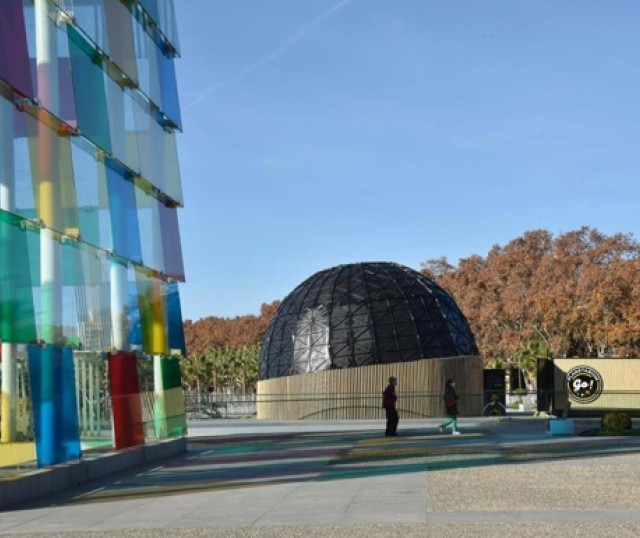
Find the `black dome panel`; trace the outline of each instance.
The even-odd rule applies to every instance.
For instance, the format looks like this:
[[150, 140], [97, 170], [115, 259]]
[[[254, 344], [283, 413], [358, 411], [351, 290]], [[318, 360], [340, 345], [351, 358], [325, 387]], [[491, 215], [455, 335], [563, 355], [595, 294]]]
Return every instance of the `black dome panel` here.
[[286, 297], [272, 320], [264, 336], [260, 359], [260, 379], [266, 379], [337, 368], [345, 368], [382, 363], [392, 363], [430, 358], [478, 354], [473, 335], [464, 316], [451, 296], [431, 280], [410, 268], [386, 261], [343, 265], [318, 272], [301, 284]]

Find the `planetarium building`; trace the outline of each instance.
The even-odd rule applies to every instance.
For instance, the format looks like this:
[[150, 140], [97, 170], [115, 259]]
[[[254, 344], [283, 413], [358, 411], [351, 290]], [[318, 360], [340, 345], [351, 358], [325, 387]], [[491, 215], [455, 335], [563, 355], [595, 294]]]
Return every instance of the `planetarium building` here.
[[390, 374], [399, 378], [399, 411], [406, 416], [439, 416], [443, 413], [440, 395], [445, 379], [453, 376], [464, 401], [466, 414], [480, 413], [482, 386], [482, 362], [466, 319], [451, 296], [434, 282], [410, 268], [387, 262], [369, 262], [337, 266], [314, 274], [287, 296], [272, 320], [263, 340], [258, 388], [258, 417], [272, 419], [321, 419], [378, 418], [382, 416], [379, 396]]

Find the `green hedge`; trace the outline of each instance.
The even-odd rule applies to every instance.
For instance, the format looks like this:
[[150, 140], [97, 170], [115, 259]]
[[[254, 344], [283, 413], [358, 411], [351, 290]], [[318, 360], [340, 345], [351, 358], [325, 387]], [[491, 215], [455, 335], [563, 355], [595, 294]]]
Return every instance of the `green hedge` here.
[[630, 430], [632, 427], [632, 422], [630, 417], [627, 413], [619, 412], [612, 412], [604, 415], [601, 420], [601, 426], [604, 430], [617, 432], [618, 431]]

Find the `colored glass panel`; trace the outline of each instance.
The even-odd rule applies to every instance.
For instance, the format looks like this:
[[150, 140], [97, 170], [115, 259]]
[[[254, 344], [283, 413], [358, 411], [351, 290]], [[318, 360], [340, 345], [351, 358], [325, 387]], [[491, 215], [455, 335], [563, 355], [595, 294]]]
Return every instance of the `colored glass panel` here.
[[134, 117], [134, 107], [140, 106], [134, 100], [131, 90], [117, 86], [110, 78], [107, 83], [107, 94], [111, 135], [112, 153], [113, 157], [125, 165], [136, 174], [140, 172], [138, 142]]
[[105, 158], [107, 184], [113, 245], [113, 251], [120, 256], [137, 263], [142, 263], [142, 256], [135, 189], [134, 184], [125, 176], [125, 172], [117, 167], [117, 163]]
[[139, 394], [139, 380], [135, 353], [119, 352], [108, 354], [108, 361], [110, 390], [113, 414], [113, 423], [115, 447], [117, 449], [144, 444], [144, 427], [141, 402]]
[[166, 57], [161, 48], [157, 48], [157, 53], [161, 99], [160, 108], [164, 113], [179, 129], [182, 125], [175, 70], [174, 62], [173, 58]]
[[159, 9], [158, 0], [139, 0], [140, 5], [143, 7], [152, 20], [158, 24], [160, 19], [160, 14]]
[[63, 332], [63, 304], [69, 302], [63, 298], [62, 274], [63, 276], [62, 246], [50, 229], [41, 229], [38, 240], [28, 243], [32, 272], [32, 277], [38, 339], [46, 344], [63, 346], [65, 342], [65, 336]]
[[0, 340], [4, 342], [23, 343], [30, 343], [36, 340], [36, 327], [31, 275], [31, 267], [27, 243], [29, 235], [36, 235], [26, 230], [22, 219], [10, 213], [0, 210], [0, 252], [7, 253], [0, 258]]
[[141, 189], [137, 187], [136, 195], [142, 252], [143, 265], [159, 272], [164, 272], [164, 257], [160, 221], [159, 208], [160, 202], [147, 194]]
[[178, 437], [187, 434], [186, 417], [184, 407], [184, 399], [181, 387], [179, 387], [165, 390], [162, 396], [164, 407], [164, 420], [165, 424], [163, 429], [168, 437]]
[[166, 173], [163, 160], [163, 154], [166, 133], [156, 120], [155, 116], [148, 104], [137, 102], [138, 106], [134, 107], [134, 115], [140, 159], [140, 175], [163, 192], [165, 191], [165, 175]]
[[132, 349], [138, 350], [142, 350], [143, 342], [140, 303], [136, 273], [135, 269], [129, 269], [127, 279], [127, 308], [128, 344]]
[[22, 0], [3, 0], [2, 9], [0, 13], [0, 76], [16, 90], [26, 96], [34, 97], [33, 88], [31, 78], [29, 58]]
[[10, 102], [0, 97], [0, 181], [2, 185], [0, 192], [0, 207], [26, 218], [34, 218], [36, 215], [29, 146], [29, 140], [27, 136], [26, 122], [29, 118], [27, 114], [19, 112]]
[[91, 44], [86, 41], [74, 27], [67, 26], [70, 53], [72, 68], [73, 83], [78, 121], [78, 126], [82, 134], [106, 152], [111, 153], [110, 131], [105, 84], [105, 76], [102, 66], [102, 60]]
[[35, 346], [28, 346], [28, 362], [36, 444], [37, 462], [38, 466], [52, 465], [80, 458], [81, 454], [73, 357], [71, 349], [54, 346], [39, 347]]
[[172, 353], [178, 349], [183, 357], [187, 355], [181, 309], [179, 290], [177, 283], [166, 283], [166, 290], [167, 317], [168, 327], [168, 333], [169, 347]]
[[112, 59], [119, 68], [136, 84], [138, 84], [138, 77], [135, 56], [135, 52], [132, 23], [135, 23], [127, 9], [120, 0], [105, 0], [104, 4], [107, 32], [108, 51]]
[[92, 0], [89, 2], [76, 2], [72, 9], [72, 13], [76, 23], [91, 40], [102, 50], [108, 53], [110, 52], [108, 47], [106, 19], [104, 0]]
[[79, 228], [79, 223], [71, 157], [70, 138], [62, 137], [44, 123], [26, 114], [22, 114], [29, 140], [29, 153], [32, 184], [36, 208], [36, 215], [47, 227], [69, 235], [77, 236]]
[[103, 163], [96, 160], [93, 146], [79, 137], [73, 137], [71, 146], [78, 210], [80, 234], [82, 241], [108, 250], [112, 250], [110, 215], [108, 209], [106, 182], [106, 174]]
[[178, 222], [177, 209], [173, 208], [169, 208], [160, 203], [158, 203], [158, 210], [160, 221], [160, 227], [162, 242], [162, 250], [164, 258], [163, 263], [163, 272], [167, 275], [177, 280], [184, 281], [184, 270], [181, 245], [181, 241]]
[[168, 352], [165, 297], [163, 293], [162, 282], [148, 277], [141, 273], [137, 272], [138, 294], [143, 351], [151, 355], [162, 355]]
[[144, 93], [159, 107], [161, 106], [160, 72], [158, 54], [158, 46], [146, 30], [144, 24], [134, 24], [136, 63], [137, 67], [140, 90]]
[[174, 388], [181, 388], [180, 359], [176, 357], [163, 357], [161, 361], [161, 370], [163, 389], [168, 390]]
[[164, 162], [165, 184], [165, 188], [164, 192], [172, 199], [180, 205], [183, 205], [183, 197], [181, 177], [179, 165], [176, 137], [174, 133], [165, 132], [164, 137], [164, 151], [163, 156]]
[[67, 346], [88, 351], [101, 351], [111, 346], [111, 328], [109, 274], [105, 256], [84, 243], [73, 241], [62, 244], [63, 271], [63, 338]]
[[[76, 113], [68, 42], [65, 24], [56, 25], [57, 13], [54, 7], [47, 2], [42, 2], [34, 6], [26, 4], [24, 8], [28, 47], [31, 67], [31, 77], [34, 84], [34, 92], [41, 106], [48, 111], [72, 125], [76, 126]], [[36, 44], [36, 29], [39, 29], [41, 44], [39, 51], [46, 50], [46, 54], [38, 54]]]
[[161, 32], [176, 50], [179, 51], [179, 44], [177, 28], [177, 24], [174, 7], [174, 0], [157, 0], [158, 4], [158, 19], [156, 21]]

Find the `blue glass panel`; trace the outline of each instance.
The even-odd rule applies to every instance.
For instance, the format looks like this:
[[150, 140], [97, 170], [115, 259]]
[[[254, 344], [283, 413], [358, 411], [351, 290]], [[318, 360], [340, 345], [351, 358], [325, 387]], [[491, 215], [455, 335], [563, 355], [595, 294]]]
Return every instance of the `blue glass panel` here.
[[158, 0], [139, 0], [140, 3], [150, 17], [158, 24], [160, 19], [158, 5]]
[[3, 0], [0, 12], [0, 77], [10, 84], [17, 91], [29, 97], [34, 97], [31, 75], [22, 0]]
[[80, 458], [81, 452], [73, 359], [72, 351], [68, 348], [53, 346], [40, 347], [36, 346], [28, 346], [28, 364], [36, 443], [37, 463], [39, 467], [56, 464]]
[[174, 7], [174, 0], [158, 0], [158, 6], [159, 18], [158, 25], [162, 33], [176, 50], [179, 51], [179, 46], [177, 26]]
[[180, 129], [182, 125], [174, 63], [174, 60], [165, 56], [160, 48], [157, 49], [161, 98], [160, 107], [167, 117]]
[[136, 200], [135, 187], [133, 183], [127, 179], [123, 170], [119, 169], [117, 163], [109, 159], [105, 159], [108, 197], [109, 201], [113, 247], [113, 251], [120, 256], [137, 263], [142, 263], [142, 257]]
[[185, 341], [182, 315], [178, 284], [176, 283], [167, 283], [166, 288], [167, 300], [166, 298], [167, 310], [168, 336], [170, 350], [180, 350], [183, 357], [187, 355]]
[[128, 299], [127, 318], [129, 331], [128, 338], [128, 342], [132, 349], [141, 349], [143, 344], [141, 320], [139, 296], [138, 293], [138, 285], [135, 270], [128, 270], [128, 278], [127, 291]]

